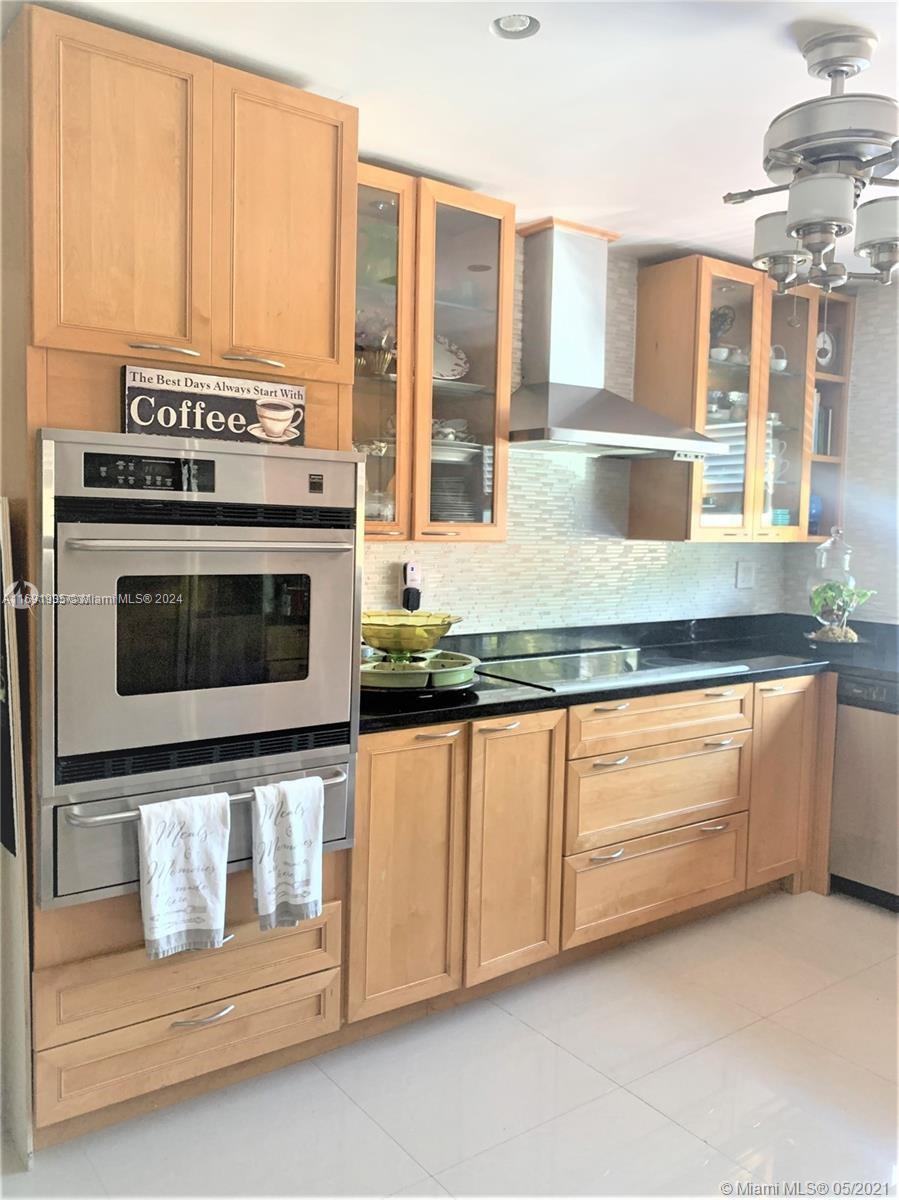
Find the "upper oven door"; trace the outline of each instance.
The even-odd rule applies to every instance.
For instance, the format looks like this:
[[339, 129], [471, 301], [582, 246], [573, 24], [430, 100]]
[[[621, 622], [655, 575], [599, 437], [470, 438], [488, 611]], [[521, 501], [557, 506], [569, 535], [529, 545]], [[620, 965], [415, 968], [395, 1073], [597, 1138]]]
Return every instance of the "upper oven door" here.
[[56, 609], [57, 698], [57, 756], [65, 756], [324, 725], [350, 720], [353, 660], [357, 650], [354, 632], [354, 533], [350, 530], [236, 528], [60, 523], [57, 530], [57, 593], [98, 598], [91, 603], [61, 604]]

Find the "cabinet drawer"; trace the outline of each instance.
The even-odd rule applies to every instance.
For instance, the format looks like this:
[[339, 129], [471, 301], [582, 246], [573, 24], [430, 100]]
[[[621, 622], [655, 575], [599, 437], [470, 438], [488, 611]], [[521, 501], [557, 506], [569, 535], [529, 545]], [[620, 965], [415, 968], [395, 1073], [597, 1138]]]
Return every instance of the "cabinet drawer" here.
[[[336, 1031], [340, 1024], [340, 969], [335, 969], [229, 997], [183, 1011], [36, 1053], [35, 1078], [37, 1125], [43, 1126], [117, 1103], [221, 1068]], [[178, 1023], [192, 1020], [210, 1022], [186, 1027]]]
[[569, 764], [566, 812], [565, 854], [574, 854], [626, 838], [636, 837], [748, 809], [752, 734], [745, 731], [676, 742], [596, 759], [577, 760]]
[[299, 926], [263, 932], [255, 921], [240, 925], [233, 932], [233, 939], [219, 949], [177, 955], [158, 961], [148, 960], [144, 948], [106, 955], [36, 972], [34, 976], [34, 1046], [39, 1050], [118, 1029], [228, 996], [312, 974], [339, 965], [341, 957], [341, 903], [336, 901], [324, 905], [322, 915]]
[[752, 685], [744, 684], [717, 687], [712, 683], [701, 689], [621, 700], [610, 700], [575, 706], [570, 709], [569, 730], [569, 758], [579, 758], [594, 754], [609, 754], [674, 741], [751, 728], [752, 722]]
[[741, 814], [645, 837], [564, 859], [563, 870], [562, 946], [567, 948], [619, 932], [744, 890], [746, 877], [747, 813]]

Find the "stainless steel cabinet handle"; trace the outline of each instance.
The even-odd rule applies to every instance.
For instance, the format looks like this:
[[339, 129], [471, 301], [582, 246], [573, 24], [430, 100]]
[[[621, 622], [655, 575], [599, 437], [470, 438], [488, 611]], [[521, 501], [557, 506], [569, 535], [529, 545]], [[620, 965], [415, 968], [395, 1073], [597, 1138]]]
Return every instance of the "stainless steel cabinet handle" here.
[[733, 689], [726, 689], [722, 690], [705, 691], [704, 696], [712, 698], [721, 698], [733, 695]]
[[784, 691], [785, 689], [784, 685], [777, 685], [773, 686], [761, 686], [759, 690], [766, 693], [775, 693]]
[[168, 353], [172, 352], [191, 357], [200, 357], [200, 351], [192, 348], [170, 345], [162, 343], [146, 342], [141, 342], [137, 343], [129, 343], [129, 348], [147, 350], [154, 350]]
[[624, 755], [612, 761], [603, 760], [596, 760], [592, 763], [593, 768], [598, 768], [611, 767], [623, 765], [629, 761], [629, 755]]
[[174, 1029], [200, 1027], [210, 1024], [230, 1014], [235, 1008], [235, 1004], [229, 1004], [218, 1012], [205, 1017], [172, 1022], [170, 1028]]
[[[140, 816], [139, 811], [135, 810], [129, 810], [122, 812], [116, 812], [94, 816], [85, 816], [72, 810], [78, 806], [73, 806], [65, 812], [65, 819], [68, 824], [78, 828], [92, 828], [138, 821]], [[330, 776], [322, 776], [322, 781], [325, 788], [338, 785], [346, 782], [348, 778], [347, 773], [339, 769], [336, 775]], [[254, 792], [248, 792], [231, 795], [230, 799], [232, 804], [249, 802], [253, 798]]]
[[233, 933], [224, 936], [222, 943], [223, 945], [230, 942], [237, 936]]
[[607, 855], [594, 855], [590, 857], [590, 863], [599, 863], [613, 861], [621, 858], [625, 852], [623, 847], [612, 853]]
[[460, 536], [459, 531], [422, 531], [422, 536], [431, 537], [456, 537]]
[[270, 541], [195, 539], [146, 539], [66, 538], [66, 549], [95, 552], [116, 551], [191, 552], [211, 552], [296, 553], [349, 553], [354, 549], [351, 543]]
[[454, 738], [461, 733], [461, 729], [454, 730], [440, 733], [420, 733], [415, 735], [417, 740], [437, 740]]
[[522, 723], [519, 721], [514, 721], [502, 726], [484, 727], [478, 731], [485, 734], [489, 733], [510, 731], [519, 728]]
[[708, 747], [725, 747], [730, 745], [734, 742], [734, 737], [727, 737], [727, 738], [708, 740], [704, 742], [704, 745]]
[[614, 711], [624, 711], [630, 707], [629, 701], [618, 704], [607, 704], [595, 706], [593, 710], [597, 712]]
[[222, 354], [221, 358], [226, 360], [256, 363], [277, 368], [284, 368], [285, 364], [280, 361], [262, 356], [233, 353]]
[[729, 826], [729, 822], [725, 821], [720, 823], [708, 825], [700, 825], [700, 830], [704, 832], [718, 832], [726, 830]]

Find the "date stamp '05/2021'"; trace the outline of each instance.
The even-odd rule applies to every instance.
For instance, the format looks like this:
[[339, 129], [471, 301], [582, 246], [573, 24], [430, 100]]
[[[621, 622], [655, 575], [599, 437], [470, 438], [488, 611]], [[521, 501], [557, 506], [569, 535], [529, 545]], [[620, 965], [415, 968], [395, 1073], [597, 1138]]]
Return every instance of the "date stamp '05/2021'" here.
[[719, 1192], [726, 1197], [759, 1197], [763, 1196], [782, 1197], [885, 1197], [896, 1193], [887, 1181], [833, 1181], [787, 1180], [774, 1183], [765, 1183], [750, 1181], [726, 1182], [720, 1185]]

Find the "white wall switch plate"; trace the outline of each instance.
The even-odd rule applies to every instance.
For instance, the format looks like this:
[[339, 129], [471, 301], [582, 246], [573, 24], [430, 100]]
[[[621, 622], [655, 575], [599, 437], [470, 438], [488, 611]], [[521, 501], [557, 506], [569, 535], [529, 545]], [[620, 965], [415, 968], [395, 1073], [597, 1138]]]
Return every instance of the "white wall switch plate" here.
[[747, 589], [754, 588], [756, 584], [756, 563], [748, 561], [738, 561], [736, 565], [736, 571], [735, 586], [739, 589]]

